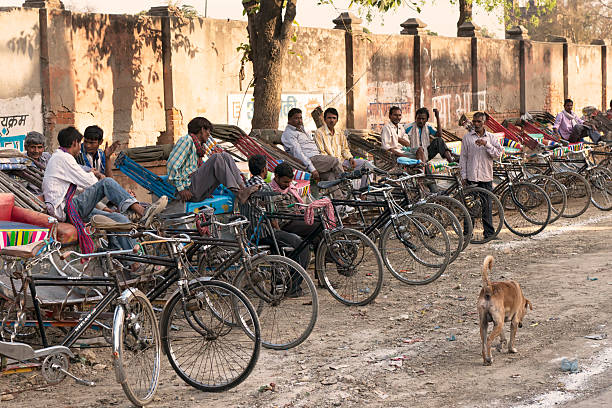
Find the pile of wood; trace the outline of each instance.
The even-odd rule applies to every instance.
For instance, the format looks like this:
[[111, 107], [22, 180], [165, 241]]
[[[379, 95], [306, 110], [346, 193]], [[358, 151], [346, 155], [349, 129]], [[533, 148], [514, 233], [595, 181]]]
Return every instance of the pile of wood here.
[[40, 212], [46, 212], [45, 204], [25, 187], [25, 182], [28, 182], [40, 188], [42, 187], [43, 172], [35, 166], [31, 160], [20, 151], [13, 149], [0, 149], [0, 158], [7, 159], [18, 159], [19, 163], [14, 165], [4, 163], [3, 168], [0, 172], [0, 193], [12, 193], [15, 197], [15, 204], [20, 207], [34, 210]]

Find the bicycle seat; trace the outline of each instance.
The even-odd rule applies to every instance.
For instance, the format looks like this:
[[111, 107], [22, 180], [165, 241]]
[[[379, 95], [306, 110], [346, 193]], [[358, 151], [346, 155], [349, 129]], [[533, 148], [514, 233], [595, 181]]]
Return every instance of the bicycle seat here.
[[322, 181], [316, 184], [321, 189], [328, 189], [335, 186], [340, 184], [344, 180], [340, 179], [336, 179], [338, 180], [324, 181]]
[[46, 243], [43, 241], [37, 241], [32, 243], [24, 245], [14, 246], [10, 246], [0, 249], [0, 255], [10, 256], [24, 258], [31, 258], [35, 256]]
[[131, 231], [136, 226], [130, 222], [124, 223], [119, 222], [115, 221], [110, 218], [99, 214], [97, 214], [91, 217], [91, 226], [97, 230], [112, 231]]

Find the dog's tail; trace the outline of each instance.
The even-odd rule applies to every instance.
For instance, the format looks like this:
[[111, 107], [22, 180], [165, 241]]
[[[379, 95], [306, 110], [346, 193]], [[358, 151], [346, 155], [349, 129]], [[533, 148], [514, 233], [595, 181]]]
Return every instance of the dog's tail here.
[[483, 263], [482, 270], [482, 278], [483, 286], [489, 294], [493, 291], [490, 280], [488, 275], [491, 270], [492, 267], [494, 262], [494, 257], [490, 255], [488, 255], [485, 259]]

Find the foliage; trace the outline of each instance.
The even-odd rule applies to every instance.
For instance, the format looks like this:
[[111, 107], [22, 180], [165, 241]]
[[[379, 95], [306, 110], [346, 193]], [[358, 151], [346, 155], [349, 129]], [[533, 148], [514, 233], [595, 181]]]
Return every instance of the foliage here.
[[[566, 5], [563, 0], [558, 0], [558, 4], [550, 0], [544, 3], [547, 8], [538, 10], [528, 9], [513, 15], [512, 25], [522, 24], [528, 29], [530, 37], [534, 40], [545, 40], [548, 35], [561, 36], [574, 43], [589, 43], [594, 39], [601, 39], [612, 38], [612, 5], [606, 0], [567, 0]], [[539, 14], [534, 15], [535, 11]]]

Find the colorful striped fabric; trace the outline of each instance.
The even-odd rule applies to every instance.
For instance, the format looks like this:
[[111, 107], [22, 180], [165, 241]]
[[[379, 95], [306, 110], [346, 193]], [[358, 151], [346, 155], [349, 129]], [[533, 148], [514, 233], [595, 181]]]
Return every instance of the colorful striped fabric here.
[[0, 222], [0, 247], [23, 245], [43, 240], [48, 236], [48, 229], [28, 224], [9, 222]]

